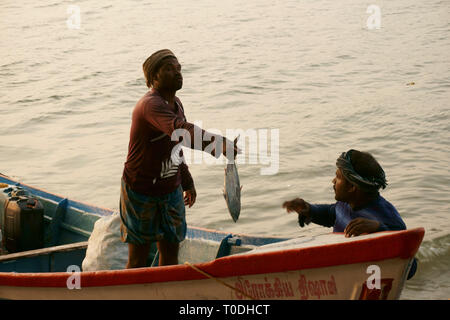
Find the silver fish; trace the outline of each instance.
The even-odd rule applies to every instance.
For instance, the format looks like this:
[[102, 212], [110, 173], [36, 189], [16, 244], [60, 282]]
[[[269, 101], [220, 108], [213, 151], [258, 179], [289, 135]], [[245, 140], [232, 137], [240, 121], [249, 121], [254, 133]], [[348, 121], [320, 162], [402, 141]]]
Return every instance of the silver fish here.
[[224, 188], [223, 194], [227, 204], [228, 209], [234, 222], [238, 220], [240, 214], [241, 206], [241, 200], [240, 202], [241, 195], [241, 191], [242, 187], [240, 185], [238, 173], [237, 168], [235, 162], [231, 163], [228, 163], [225, 169]]

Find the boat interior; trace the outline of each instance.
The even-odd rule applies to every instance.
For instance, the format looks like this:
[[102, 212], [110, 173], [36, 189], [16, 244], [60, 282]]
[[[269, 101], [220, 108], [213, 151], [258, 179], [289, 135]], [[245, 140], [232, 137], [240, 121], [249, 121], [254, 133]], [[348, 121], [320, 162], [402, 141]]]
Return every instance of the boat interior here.
[[[81, 266], [86, 254], [91, 233], [97, 220], [104, 216], [114, 214], [113, 210], [101, 208], [75, 201], [25, 185], [23, 185], [0, 175], [0, 222], [4, 222], [5, 200], [11, 194], [11, 190], [25, 190], [41, 202], [43, 209], [43, 229], [38, 232], [43, 232], [43, 246], [35, 249], [17, 252], [8, 252], [3, 243], [0, 243], [0, 272], [34, 273], [51, 272], [66, 272], [69, 265]], [[265, 238], [242, 235], [233, 235], [223, 232], [192, 227], [188, 227], [186, 239], [180, 243], [179, 258], [180, 263], [187, 261], [194, 263], [206, 262], [224, 256], [241, 253], [252, 250], [258, 246], [282, 241], [288, 239], [271, 237]], [[147, 261], [148, 266], [156, 267], [158, 263], [158, 253], [156, 244], [153, 245]]]

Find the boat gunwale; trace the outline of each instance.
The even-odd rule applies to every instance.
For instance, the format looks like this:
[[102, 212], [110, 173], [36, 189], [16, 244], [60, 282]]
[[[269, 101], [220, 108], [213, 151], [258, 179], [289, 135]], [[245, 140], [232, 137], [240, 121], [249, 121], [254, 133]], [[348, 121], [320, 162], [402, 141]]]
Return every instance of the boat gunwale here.
[[[408, 259], [413, 257], [417, 251], [424, 236], [425, 228], [417, 228], [409, 230], [378, 232], [375, 238], [356, 239], [352, 241], [301, 248], [282, 249], [277, 251], [234, 255], [224, 257], [207, 262], [194, 264], [201, 269], [217, 278], [290, 271], [383, 260], [394, 258]], [[206, 277], [186, 265], [152, 267], [132, 269], [93, 271], [81, 272], [82, 286], [89, 287], [139, 284], [172, 281], [205, 279]], [[22, 273], [0, 272], [0, 286], [43, 287], [67, 287], [67, 280], [73, 274], [64, 272], [38, 273]], [[231, 233], [222, 231], [190, 226], [188, 230], [188, 235], [218, 241]], [[79, 201], [69, 200], [67, 205], [94, 215], [105, 216], [115, 213], [113, 210], [94, 206]], [[0, 173], [0, 181], [5, 180], [13, 184], [27, 188], [31, 191], [37, 191], [39, 196], [58, 202], [66, 198], [16, 181]], [[261, 240], [261, 245], [282, 241], [290, 238], [270, 237], [260, 237], [242, 234], [233, 234], [245, 242]]]
[[[397, 258], [406, 259], [411, 259], [417, 251], [424, 236], [424, 228], [417, 228], [409, 230], [378, 232], [378, 236], [341, 243], [336, 243], [303, 248], [296, 248], [269, 252], [233, 255], [224, 257], [207, 262], [194, 264], [198, 268], [211, 275], [218, 278], [235, 277], [249, 275], [274, 273], [336, 266], [377, 261]], [[186, 265], [179, 265], [116, 270], [90, 271], [80, 273], [81, 287], [96, 287], [141, 284], [174, 281], [202, 280], [208, 278]], [[0, 286], [41, 287], [67, 287], [67, 281], [73, 273], [56, 272], [54, 273], [0, 273]]]

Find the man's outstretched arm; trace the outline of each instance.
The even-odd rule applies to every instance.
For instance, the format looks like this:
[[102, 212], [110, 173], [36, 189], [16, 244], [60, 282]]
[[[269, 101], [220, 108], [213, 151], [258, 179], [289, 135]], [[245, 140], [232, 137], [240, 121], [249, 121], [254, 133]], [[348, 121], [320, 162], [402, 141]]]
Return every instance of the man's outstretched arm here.
[[327, 227], [333, 227], [335, 223], [336, 217], [335, 208], [335, 204], [331, 205], [314, 205], [310, 204], [302, 199], [298, 198], [288, 201], [283, 203], [282, 207], [286, 209], [288, 213], [294, 211], [298, 213], [298, 221], [300, 226], [303, 227], [311, 222]]

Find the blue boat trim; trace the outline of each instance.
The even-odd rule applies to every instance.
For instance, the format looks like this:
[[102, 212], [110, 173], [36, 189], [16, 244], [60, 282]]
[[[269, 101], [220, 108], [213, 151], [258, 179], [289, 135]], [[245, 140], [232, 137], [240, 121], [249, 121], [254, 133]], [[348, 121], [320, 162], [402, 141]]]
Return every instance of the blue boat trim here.
[[[88, 213], [91, 215], [95, 215], [98, 217], [92, 217], [91, 221], [92, 227], [96, 220], [103, 216], [108, 216], [114, 213], [114, 211], [110, 209], [102, 208], [65, 198], [15, 181], [5, 176], [0, 176], [0, 182], [18, 186], [20, 186], [26, 190], [39, 197], [50, 200], [60, 205], [65, 200], [67, 213], [73, 209]], [[192, 227], [188, 227], [186, 236], [187, 238], [202, 239], [220, 242], [231, 233]], [[92, 229], [88, 231], [73, 225], [80, 226], [76, 223], [81, 218], [77, 215], [65, 214], [66, 221], [61, 221], [60, 223], [61, 227], [76, 234], [81, 238], [75, 240], [77, 241], [82, 241], [88, 239], [92, 230]], [[291, 238], [265, 237], [260, 237], [242, 234], [232, 234], [232, 236], [240, 239], [243, 245], [250, 245], [259, 246], [287, 240]], [[54, 217], [50, 217], [46, 216], [45, 218], [52, 224]], [[72, 238], [70, 241], [59, 241], [65, 243], [73, 242]], [[74, 220], [72, 224], [70, 220]], [[88, 219], [90, 217], [83, 217]], [[83, 220], [83, 227], [85, 223]]]
[[[0, 176], [0, 182], [9, 184], [19, 186], [37, 196], [51, 200], [58, 203], [66, 198], [35, 188], [15, 181], [5, 176]], [[99, 207], [77, 201], [72, 200], [68, 199], [68, 207], [72, 207], [79, 210], [103, 216], [109, 215], [113, 213], [113, 210]]]
[[53, 246], [57, 245], [59, 238], [60, 230], [60, 226], [62, 222], [67, 211], [68, 199], [66, 198], [59, 202], [55, 210], [55, 212], [48, 228], [48, 232], [47, 232], [45, 241], [49, 246]]

